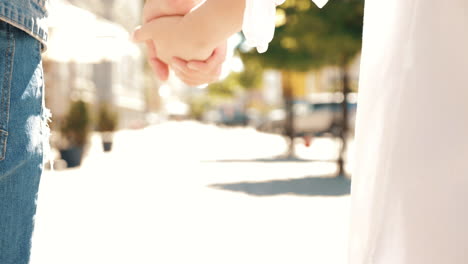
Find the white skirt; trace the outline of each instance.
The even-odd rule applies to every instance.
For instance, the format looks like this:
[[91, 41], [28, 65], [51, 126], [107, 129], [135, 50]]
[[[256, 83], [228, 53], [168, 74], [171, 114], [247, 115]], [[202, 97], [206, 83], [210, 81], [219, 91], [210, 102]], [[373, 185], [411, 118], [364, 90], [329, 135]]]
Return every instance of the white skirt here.
[[351, 186], [351, 222], [349, 252], [349, 264], [468, 264], [468, 0], [367, 0], [365, 10], [363, 48], [356, 127], [356, 164]]
[[[468, 264], [468, 0], [367, 0], [365, 8], [364, 35], [356, 130], [356, 160], [351, 189], [351, 222], [348, 264]], [[274, 7], [282, 0], [247, 0], [244, 27], [248, 42], [264, 51], [271, 40], [274, 30]], [[324, 0], [317, 1], [319, 5], [326, 4]]]

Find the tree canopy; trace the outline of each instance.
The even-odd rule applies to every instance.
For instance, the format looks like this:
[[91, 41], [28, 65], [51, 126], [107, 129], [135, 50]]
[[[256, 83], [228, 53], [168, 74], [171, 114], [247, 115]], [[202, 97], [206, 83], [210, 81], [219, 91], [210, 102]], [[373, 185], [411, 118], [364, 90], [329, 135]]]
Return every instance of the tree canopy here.
[[277, 26], [275, 36], [269, 47], [268, 51], [264, 54], [259, 54], [254, 50], [241, 54], [245, 61], [253, 60], [258, 61], [265, 67], [282, 70], [301, 71], [306, 71], [328, 65], [347, 65], [359, 52], [361, 48], [364, 0], [331, 0], [323, 9], [319, 9], [309, 0], [289, 0], [277, 8]]

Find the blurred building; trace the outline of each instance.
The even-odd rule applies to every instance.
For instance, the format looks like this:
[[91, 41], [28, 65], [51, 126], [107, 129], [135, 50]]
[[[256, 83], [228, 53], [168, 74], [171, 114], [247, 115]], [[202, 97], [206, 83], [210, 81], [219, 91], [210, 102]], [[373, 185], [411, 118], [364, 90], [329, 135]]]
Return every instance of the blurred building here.
[[[328, 99], [323, 96], [341, 91], [341, 73], [338, 67], [329, 66], [318, 70], [305, 73], [303, 83], [296, 87], [295, 96], [298, 100], [307, 101], [311, 103], [321, 103]], [[266, 104], [273, 106], [279, 106], [284, 103], [282, 87], [282, 83], [281, 72], [276, 70], [266, 70], [264, 74], [264, 78], [262, 90], [263, 92], [262, 96]], [[357, 56], [355, 60], [350, 64], [349, 70], [352, 92], [357, 92], [360, 68], [360, 56]]]
[[[59, 121], [67, 111], [70, 101], [74, 99], [82, 99], [94, 106], [104, 103], [114, 105], [119, 114], [121, 127], [135, 126], [143, 121], [145, 117], [146, 105], [145, 106], [143, 56], [139, 47], [130, 42], [128, 28], [137, 23], [139, 15], [136, 11], [141, 9], [141, 3], [137, 1], [126, 1], [129, 8], [125, 9], [128, 13], [127, 21], [119, 17], [127, 26], [108, 20], [115, 17], [111, 7], [120, 1], [77, 1], [51, 0], [49, 11], [50, 17], [49, 42], [48, 49], [44, 56], [44, 69], [46, 73], [47, 103], [54, 116], [54, 120]], [[89, 10], [83, 9], [71, 4], [71, 2], [79, 2], [81, 6], [87, 2]], [[106, 19], [93, 13], [93, 8], [105, 13]]]
[[130, 1], [126, 0], [69, 0], [70, 3], [76, 6], [87, 10], [105, 19], [119, 24], [124, 27], [128, 31], [132, 31], [135, 27], [141, 23], [141, 13], [144, 0], [134, 0]]
[[[256, 89], [239, 89], [237, 94], [228, 100], [221, 100], [213, 103], [205, 109], [202, 118], [205, 122], [229, 125], [241, 125], [248, 124], [258, 128], [266, 122], [284, 119], [286, 114], [284, 109], [285, 101], [283, 87], [283, 72], [271, 69], [264, 69], [261, 86]], [[339, 67], [328, 66], [310, 72], [288, 72], [288, 78], [293, 81], [290, 85], [294, 97], [295, 113], [305, 118], [297, 118], [296, 123], [300, 126], [306, 124], [310, 130], [318, 131], [327, 129], [332, 126], [334, 122], [340, 118], [340, 104], [343, 100], [342, 87], [342, 73]], [[357, 99], [357, 95], [359, 75], [360, 56], [357, 56], [348, 69], [351, 91], [347, 96], [349, 107], [353, 112]], [[354, 122], [354, 112], [350, 118], [350, 122]], [[281, 125], [277, 126], [282, 129]]]

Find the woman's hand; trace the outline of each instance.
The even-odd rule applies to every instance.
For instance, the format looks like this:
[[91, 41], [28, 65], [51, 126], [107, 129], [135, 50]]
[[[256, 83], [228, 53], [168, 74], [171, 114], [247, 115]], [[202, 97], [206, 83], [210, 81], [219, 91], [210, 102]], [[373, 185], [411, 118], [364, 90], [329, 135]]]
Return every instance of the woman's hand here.
[[151, 40], [154, 44], [157, 58], [167, 64], [174, 56], [183, 57], [185, 51], [181, 51], [184, 45], [182, 42], [184, 42], [183, 37], [179, 37], [180, 20], [184, 17], [180, 16], [165, 16], [151, 21], [136, 29], [133, 34], [133, 40], [136, 42], [143, 42], [147, 43]]
[[222, 64], [225, 60], [226, 57], [227, 43], [224, 43], [223, 45], [215, 49], [213, 53], [210, 58], [205, 61], [186, 61], [176, 57], [172, 59], [171, 63], [171, 67], [175, 73], [182, 81], [188, 85], [193, 86], [198, 86], [204, 84], [215, 82], [219, 79], [222, 69]]
[[[209, 53], [207, 50], [200, 49], [183, 38], [178, 32], [179, 24], [182, 18], [179, 16], [173, 16], [169, 17], [163, 17], [152, 21], [135, 30], [133, 37], [134, 41], [139, 42], [145, 42], [150, 45], [155, 43], [154, 52], [150, 58], [150, 62], [157, 75], [166, 75], [167, 80], [168, 70], [166, 65], [169, 63], [178, 77], [187, 84], [194, 86], [212, 82], [217, 80], [220, 75], [222, 63], [224, 62], [226, 54], [226, 42], [214, 51]], [[201, 57], [208, 57], [208, 60], [193, 60]]]

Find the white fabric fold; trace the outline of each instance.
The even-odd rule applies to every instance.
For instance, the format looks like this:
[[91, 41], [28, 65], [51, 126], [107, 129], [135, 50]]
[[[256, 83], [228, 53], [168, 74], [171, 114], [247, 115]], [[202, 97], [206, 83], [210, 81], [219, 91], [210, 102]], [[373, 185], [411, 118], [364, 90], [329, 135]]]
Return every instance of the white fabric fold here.
[[327, 4], [328, 0], [313, 0], [314, 3], [320, 8], [322, 8]]
[[[246, 0], [246, 5], [244, 14], [244, 18], [242, 30], [246, 39], [246, 45], [257, 48], [259, 53], [263, 53], [267, 51], [269, 43], [271, 42], [274, 36], [276, 16], [276, 6], [283, 4], [286, 0]], [[327, 0], [312, 0], [320, 9], [329, 1]]]

